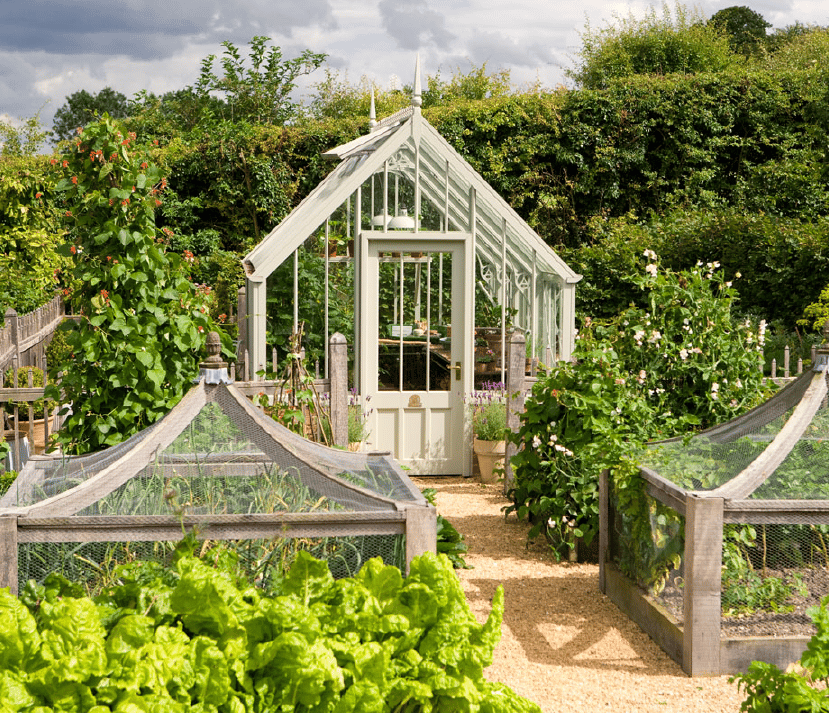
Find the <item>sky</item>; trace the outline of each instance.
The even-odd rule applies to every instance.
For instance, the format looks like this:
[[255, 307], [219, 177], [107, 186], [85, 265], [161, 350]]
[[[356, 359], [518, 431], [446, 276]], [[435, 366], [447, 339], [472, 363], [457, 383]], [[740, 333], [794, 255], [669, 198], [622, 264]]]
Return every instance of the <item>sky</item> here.
[[[420, 54], [423, 76], [439, 73], [444, 77], [485, 64], [489, 71], [508, 69], [515, 85], [539, 82], [550, 89], [567, 82], [564, 71], [573, 64], [587, 20], [594, 29], [605, 25], [616, 16], [643, 16], [654, 3], [661, 14], [662, 3], [589, 0], [562, 2], [521, 0], [198, 0], [0, 0], [0, 119], [14, 122], [39, 113], [42, 124], [51, 129], [54, 113], [72, 93], [84, 89], [93, 94], [108, 86], [130, 97], [141, 89], [160, 94], [196, 83], [202, 58], [222, 52], [221, 42], [227, 40], [243, 48], [254, 35], [266, 35], [290, 58], [307, 49], [328, 54], [326, 66], [355, 83], [365, 76], [383, 88], [412, 84], [416, 54]], [[777, 28], [797, 22], [829, 25], [829, 4], [824, 0], [705, 0], [682, 3], [708, 16], [725, 7], [746, 4]], [[303, 92], [307, 97], [323, 76], [320, 70], [305, 81]]]

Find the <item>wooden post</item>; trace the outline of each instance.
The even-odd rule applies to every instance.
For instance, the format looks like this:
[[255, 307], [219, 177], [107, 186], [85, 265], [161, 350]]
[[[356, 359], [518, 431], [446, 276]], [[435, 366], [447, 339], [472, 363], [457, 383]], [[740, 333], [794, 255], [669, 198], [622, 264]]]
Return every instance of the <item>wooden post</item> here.
[[17, 517], [13, 515], [0, 516], [0, 588], [8, 587], [13, 595], [18, 595], [18, 550], [17, 527]]
[[406, 518], [406, 575], [409, 574], [411, 562], [415, 557], [428, 551], [433, 553], [437, 552], [436, 541], [437, 532], [436, 517], [436, 510], [433, 506], [411, 505], [402, 505]]
[[720, 674], [721, 622], [721, 579], [723, 524], [723, 498], [703, 498], [691, 493], [686, 496], [684, 567], [685, 588], [684, 593], [684, 603], [683, 670], [691, 676]]
[[605, 468], [601, 473], [599, 479], [599, 550], [598, 554], [599, 562], [599, 588], [602, 593], [606, 595], [606, 562], [608, 561], [609, 539], [611, 524], [609, 514], [609, 471]]
[[239, 365], [238, 372], [241, 378], [244, 378], [245, 370], [244, 358], [248, 343], [246, 290], [244, 286], [238, 288], [237, 297], [237, 315], [236, 319], [237, 329], [237, 364]]
[[772, 379], [776, 378], [777, 372], [777, 365], [776, 358], [773, 358], [771, 364], [771, 377]]
[[333, 445], [339, 446], [344, 448], [348, 448], [348, 370], [347, 341], [344, 335], [338, 332], [332, 335], [329, 342], [330, 408], [330, 421]]
[[784, 377], [788, 378], [790, 375], [790, 348], [787, 344], [784, 349]]
[[17, 313], [13, 308], [9, 307], [4, 314], [5, 323], [11, 331], [11, 340], [14, 347], [12, 358], [17, 360], [18, 365], [20, 361], [20, 345], [19, 322], [19, 317]]
[[[513, 331], [509, 342], [507, 380], [506, 386], [507, 398], [507, 427], [510, 432], [517, 433], [519, 426], [519, 415], [524, 409], [524, 392], [526, 349], [526, 338], [522, 331]], [[511, 468], [510, 458], [517, 452], [517, 446], [509, 441], [506, 446], [506, 451], [504, 471], [504, 495], [514, 486], [514, 475]]]

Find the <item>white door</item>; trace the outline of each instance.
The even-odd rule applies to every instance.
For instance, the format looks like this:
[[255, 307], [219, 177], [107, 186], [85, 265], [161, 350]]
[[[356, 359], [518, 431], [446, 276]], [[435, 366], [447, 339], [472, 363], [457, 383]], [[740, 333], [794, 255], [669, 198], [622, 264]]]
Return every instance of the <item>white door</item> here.
[[473, 381], [469, 364], [472, 351], [472, 327], [468, 317], [472, 308], [472, 282], [466, 278], [471, 274], [471, 240], [447, 240], [444, 233], [418, 233], [415, 238], [402, 239], [375, 232], [367, 234], [364, 272], [366, 276], [363, 326], [361, 392], [371, 397], [365, 406], [370, 407], [368, 449], [392, 451], [399, 462], [415, 474], [469, 474], [470, 460], [465, 432], [464, 397], [471, 389]]

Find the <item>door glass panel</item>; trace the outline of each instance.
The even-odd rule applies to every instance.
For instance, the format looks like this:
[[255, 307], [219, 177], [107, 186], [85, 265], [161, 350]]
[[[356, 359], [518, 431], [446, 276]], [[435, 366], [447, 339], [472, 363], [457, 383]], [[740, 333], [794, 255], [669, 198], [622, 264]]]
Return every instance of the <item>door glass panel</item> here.
[[378, 391], [450, 391], [453, 372], [451, 358], [451, 326], [446, 323], [451, 311], [451, 253], [430, 252], [389, 253], [380, 253], [379, 266], [378, 315]]

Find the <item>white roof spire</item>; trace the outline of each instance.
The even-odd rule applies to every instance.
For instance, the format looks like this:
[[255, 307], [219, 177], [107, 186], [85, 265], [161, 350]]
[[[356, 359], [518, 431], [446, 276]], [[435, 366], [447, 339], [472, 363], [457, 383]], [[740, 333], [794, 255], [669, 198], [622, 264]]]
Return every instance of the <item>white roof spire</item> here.
[[412, 97], [411, 104], [418, 112], [422, 104], [421, 73], [420, 64], [420, 58], [419, 53], [416, 56], [416, 62], [413, 94]]
[[376, 115], [374, 87], [372, 83], [371, 92], [370, 110], [369, 121], [369, 130], [372, 131], [374, 130], [377, 124]]

